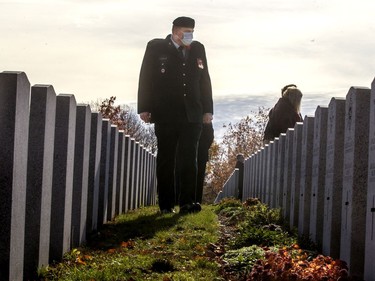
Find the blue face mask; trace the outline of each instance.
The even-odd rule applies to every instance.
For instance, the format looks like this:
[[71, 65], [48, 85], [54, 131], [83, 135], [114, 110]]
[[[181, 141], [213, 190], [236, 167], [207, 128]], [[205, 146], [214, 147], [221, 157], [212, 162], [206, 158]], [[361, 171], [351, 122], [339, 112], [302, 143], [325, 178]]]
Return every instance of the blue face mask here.
[[183, 39], [182, 37], [181, 41], [185, 46], [188, 46], [192, 43], [193, 39], [193, 33], [191, 32], [184, 32], [183, 35]]

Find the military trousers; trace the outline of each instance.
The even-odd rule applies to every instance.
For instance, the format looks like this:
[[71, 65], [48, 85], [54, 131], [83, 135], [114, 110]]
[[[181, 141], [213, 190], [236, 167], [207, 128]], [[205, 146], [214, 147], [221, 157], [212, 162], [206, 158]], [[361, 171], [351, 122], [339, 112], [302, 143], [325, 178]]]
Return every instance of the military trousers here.
[[[198, 143], [203, 125], [199, 123], [178, 122], [174, 123], [155, 123], [155, 132], [157, 139], [157, 144], [158, 148], [157, 155], [157, 181], [158, 203], [161, 210], [174, 208], [176, 203], [181, 206], [194, 203], [197, 180], [197, 153]], [[175, 177], [175, 173], [176, 161], [179, 161], [178, 166], [180, 171], [178, 179], [179, 193], [177, 197], [178, 202], [176, 202]]]

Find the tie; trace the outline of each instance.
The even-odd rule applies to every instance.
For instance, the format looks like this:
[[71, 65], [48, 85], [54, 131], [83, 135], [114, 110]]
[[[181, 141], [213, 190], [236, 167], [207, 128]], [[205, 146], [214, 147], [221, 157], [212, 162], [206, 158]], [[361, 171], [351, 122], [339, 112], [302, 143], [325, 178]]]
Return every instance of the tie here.
[[184, 47], [183, 46], [179, 46], [178, 51], [179, 55], [181, 59], [185, 59], [185, 57], [183, 51]]

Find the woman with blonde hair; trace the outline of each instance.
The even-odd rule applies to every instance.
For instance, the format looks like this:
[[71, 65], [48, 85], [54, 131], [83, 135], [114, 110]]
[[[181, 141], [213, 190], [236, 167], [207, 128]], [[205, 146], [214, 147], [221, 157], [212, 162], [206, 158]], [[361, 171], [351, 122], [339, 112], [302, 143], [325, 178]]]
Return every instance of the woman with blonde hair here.
[[266, 127], [263, 140], [265, 144], [268, 143], [281, 134], [286, 132], [288, 128], [293, 128], [296, 122], [302, 122], [303, 120], [302, 116], [300, 112], [300, 108], [302, 96], [302, 92], [293, 84], [289, 84], [282, 88], [281, 93], [282, 96], [275, 105], [269, 112], [269, 120]]

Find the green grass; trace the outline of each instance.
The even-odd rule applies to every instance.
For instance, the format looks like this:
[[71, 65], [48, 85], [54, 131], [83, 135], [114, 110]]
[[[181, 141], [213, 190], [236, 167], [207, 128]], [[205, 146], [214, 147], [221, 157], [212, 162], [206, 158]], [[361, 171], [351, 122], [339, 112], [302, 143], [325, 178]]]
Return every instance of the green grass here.
[[[280, 209], [272, 209], [255, 198], [250, 198], [243, 203], [235, 199], [225, 199], [218, 205], [204, 205], [202, 211], [196, 214], [183, 215], [175, 214], [159, 215], [157, 206], [140, 208], [117, 217], [114, 221], [107, 224], [97, 233], [88, 238], [85, 246], [73, 250], [65, 255], [62, 262], [50, 265], [39, 270], [40, 280], [73, 280], [104, 281], [108, 280], [125, 281], [151, 280], [156, 281], [191, 281], [208, 280], [212, 281], [233, 280], [246, 280], [252, 270], [253, 266], [263, 262], [271, 252], [277, 253], [281, 250], [291, 252], [296, 251], [297, 237], [296, 233], [288, 231], [289, 227], [284, 226]], [[317, 253], [312, 249], [306, 248], [307, 252], [313, 258]], [[303, 243], [307, 246], [313, 245], [307, 240]], [[301, 251], [298, 246], [298, 256]]]
[[173, 280], [225, 280], [219, 275], [218, 264], [206, 256], [206, 246], [210, 243], [217, 243], [219, 233], [218, 219], [212, 206], [205, 205], [200, 213], [185, 215], [174, 214], [160, 215], [157, 207], [145, 207], [117, 217], [114, 221], [104, 226], [99, 233], [88, 238], [87, 244], [83, 247], [74, 249], [65, 255], [63, 261], [40, 269], [40, 279], [45, 280], [88, 280], [92, 281], [119, 280], [160, 280], [164, 281]]

